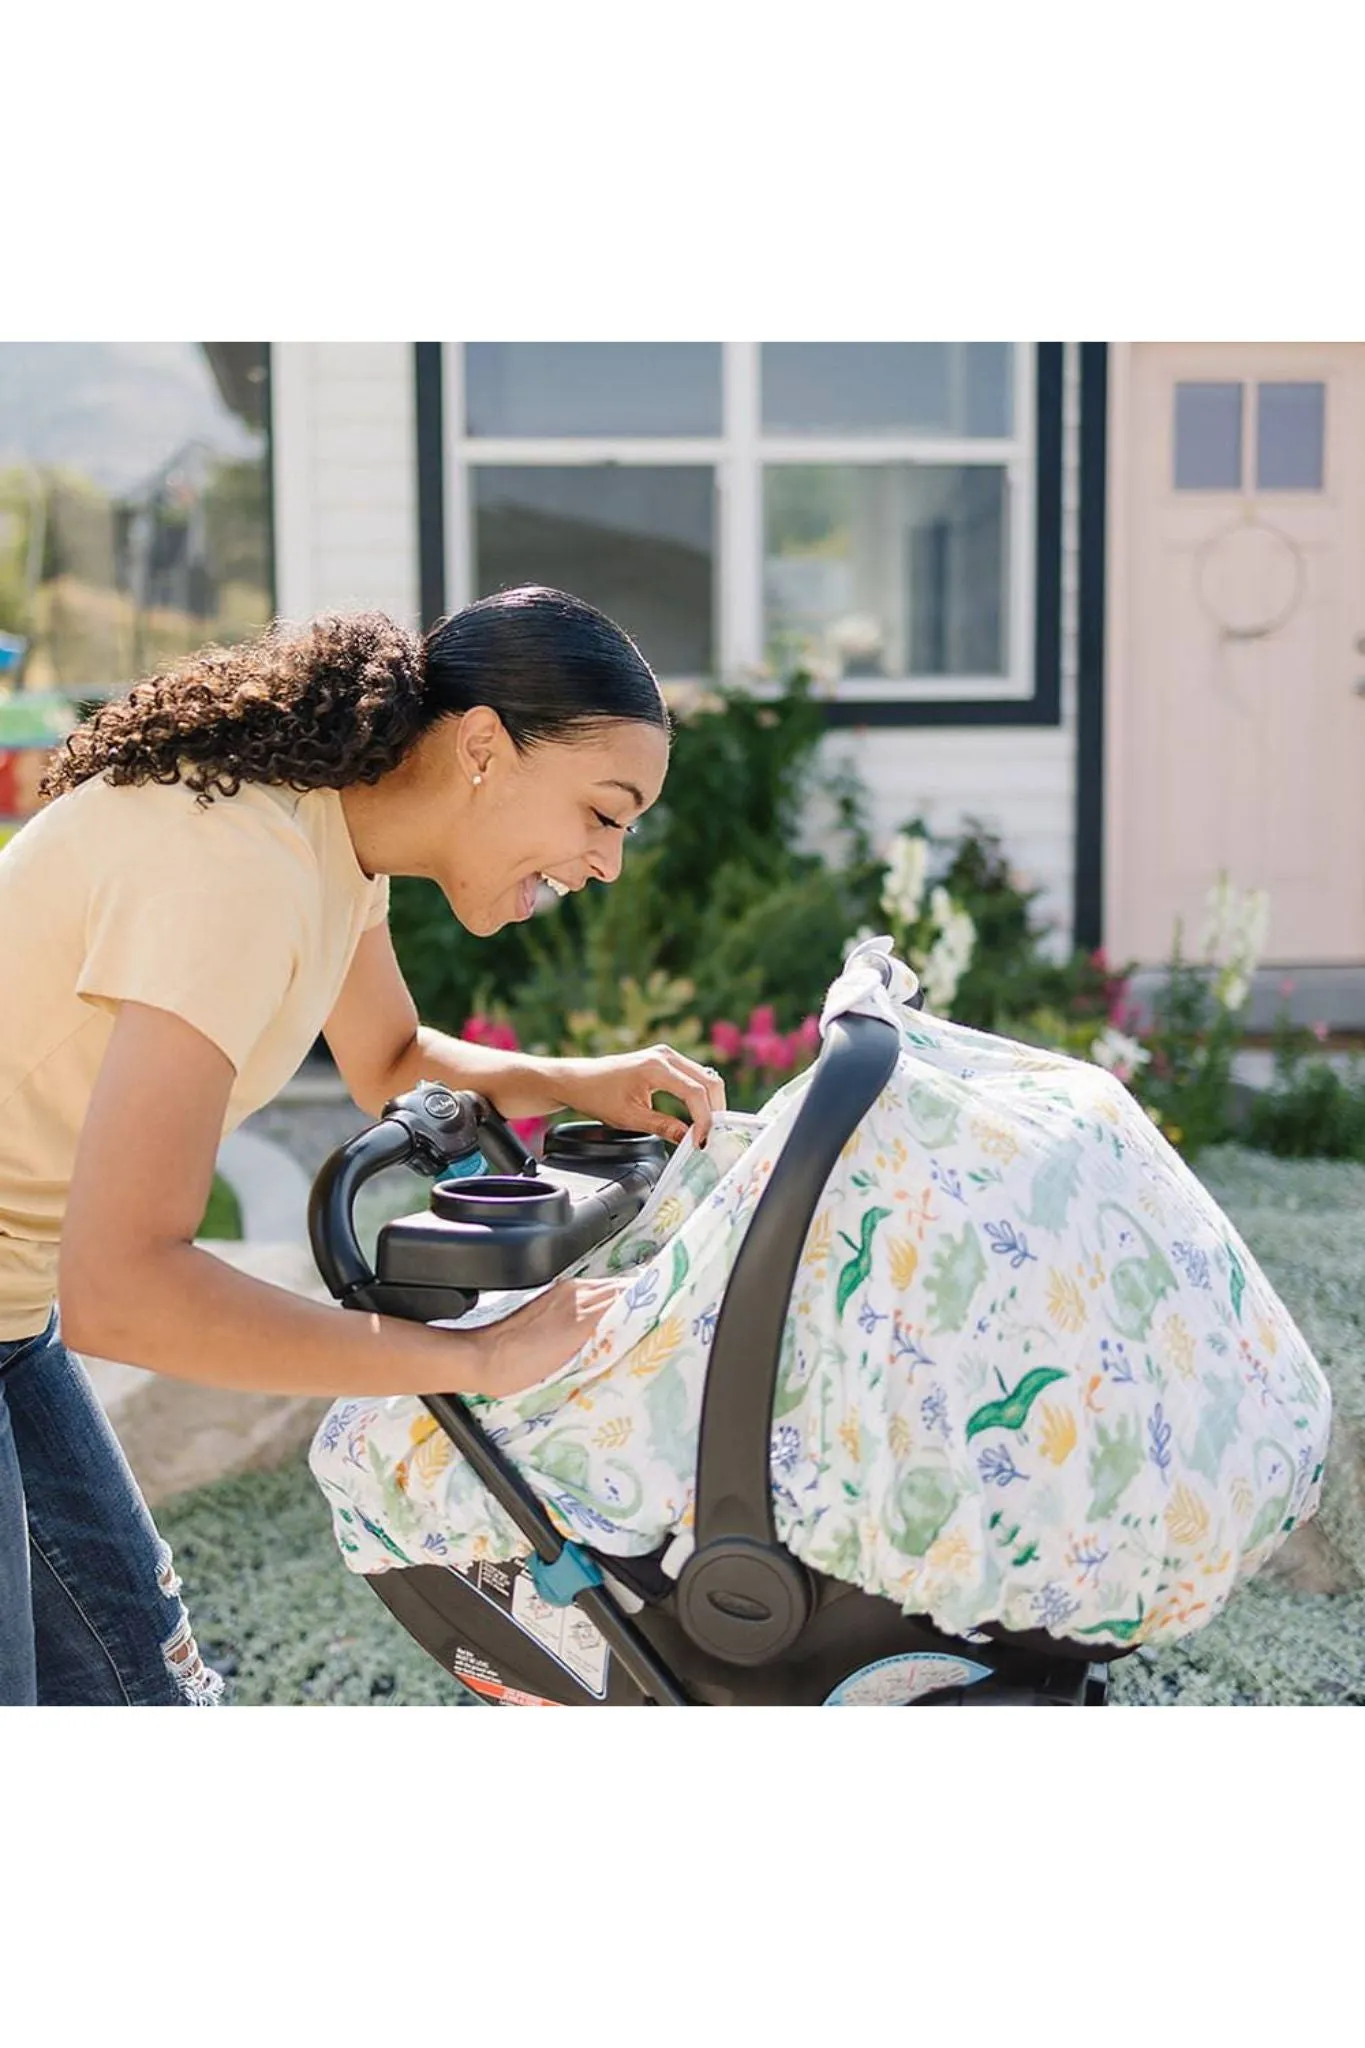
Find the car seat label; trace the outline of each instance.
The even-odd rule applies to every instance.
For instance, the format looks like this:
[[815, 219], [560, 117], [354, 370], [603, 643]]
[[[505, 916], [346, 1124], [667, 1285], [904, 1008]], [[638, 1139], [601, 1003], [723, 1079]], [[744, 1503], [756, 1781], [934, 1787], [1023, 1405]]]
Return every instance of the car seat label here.
[[885, 1658], [860, 1668], [841, 1682], [822, 1703], [826, 1706], [907, 1706], [931, 1692], [974, 1684], [993, 1675], [990, 1668], [966, 1659], [937, 1653], [912, 1653]]
[[[543, 1599], [519, 1560], [500, 1563], [482, 1562], [460, 1571], [459, 1576], [480, 1596], [549, 1654], [576, 1683], [599, 1699], [606, 1698], [610, 1653], [609, 1646], [588, 1617], [576, 1606], [555, 1607]], [[456, 1674], [469, 1683], [463, 1670]]]

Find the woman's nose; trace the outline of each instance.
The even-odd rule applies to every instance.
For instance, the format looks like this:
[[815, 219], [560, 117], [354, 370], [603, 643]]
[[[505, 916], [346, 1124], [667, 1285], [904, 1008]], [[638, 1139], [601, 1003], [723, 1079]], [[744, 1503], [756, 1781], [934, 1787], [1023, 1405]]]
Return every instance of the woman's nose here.
[[597, 878], [605, 882], [614, 882], [620, 875], [623, 862], [623, 838], [613, 832], [602, 845], [594, 849], [590, 856], [590, 865]]

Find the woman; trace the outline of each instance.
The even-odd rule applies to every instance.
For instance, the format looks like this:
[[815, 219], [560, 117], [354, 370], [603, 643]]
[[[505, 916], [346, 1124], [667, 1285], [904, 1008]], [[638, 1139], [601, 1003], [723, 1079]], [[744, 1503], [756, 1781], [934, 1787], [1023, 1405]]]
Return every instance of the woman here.
[[624, 835], [658, 797], [668, 764], [668, 715], [652, 672], [627, 636], [587, 604], [532, 587], [482, 601], [417, 639], [380, 614], [324, 619], [295, 637], [276, 629], [249, 646], [206, 650], [105, 707], [70, 737], [43, 785], [52, 802], [0, 854], [0, 1343], [0, 1703], [207, 1704], [219, 1688], [197, 1653], [170, 1561], [71, 1346], [178, 1377], [276, 1394], [516, 1393], [556, 1370], [585, 1343], [621, 1284], [567, 1280], [499, 1327], [462, 1333], [330, 1311], [239, 1273], [194, 1246], [222, 1134], [273, 1097], [322, 1031], [355, 1102], [369, 1115], [423, 1077], [481, 1090], [507, 1118], [562, 1109], [677, 1139], [687, 1127], [652, 1108], [655, 1090], [682, 1100], [702, 1143], [723, 1097], [716, 1077], [666, 1047], [595, 1061], [543, 1059], [478, 1047], [420, 1028], [385, 926], [389, 875], [432, 878], [468, 930], [484, 935], [531, 914], [543, 878], [562, 892], [619, 875]]

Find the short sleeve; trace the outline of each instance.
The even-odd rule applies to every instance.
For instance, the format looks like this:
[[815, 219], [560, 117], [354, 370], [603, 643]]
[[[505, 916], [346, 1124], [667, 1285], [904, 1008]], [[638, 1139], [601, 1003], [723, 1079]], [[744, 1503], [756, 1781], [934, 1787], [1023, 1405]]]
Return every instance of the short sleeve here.
[[301, 866], [270, 834], [231, 814], [228, 803], [217, 803], [177, 820], [173, 829], [149, 843], [141, 834], [103, 849], [91, 891], [85, 949], [76, 985], [77, 996], [102, 1007], [135, 1001], [183, 1018], [221, 1050], [237, 1073], [271, 1025], [299, 970], [307, 942], [307, 892]]
[[375, 878], [369, 907], [364, 922], [363, 929], [367, 931], [386, 924], [388, 920], [390, 901], [390, 882], [388, 876], [382, 875]]

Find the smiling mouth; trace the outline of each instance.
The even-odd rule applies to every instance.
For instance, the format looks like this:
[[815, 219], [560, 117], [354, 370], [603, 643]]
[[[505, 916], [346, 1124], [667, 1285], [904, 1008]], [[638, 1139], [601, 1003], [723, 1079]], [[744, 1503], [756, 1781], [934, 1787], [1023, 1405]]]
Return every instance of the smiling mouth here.
[[561, 899], [570, 893], [570, 886], [557, 878], [548, 874], [542, 873], [536, 879], [543, 882]]

